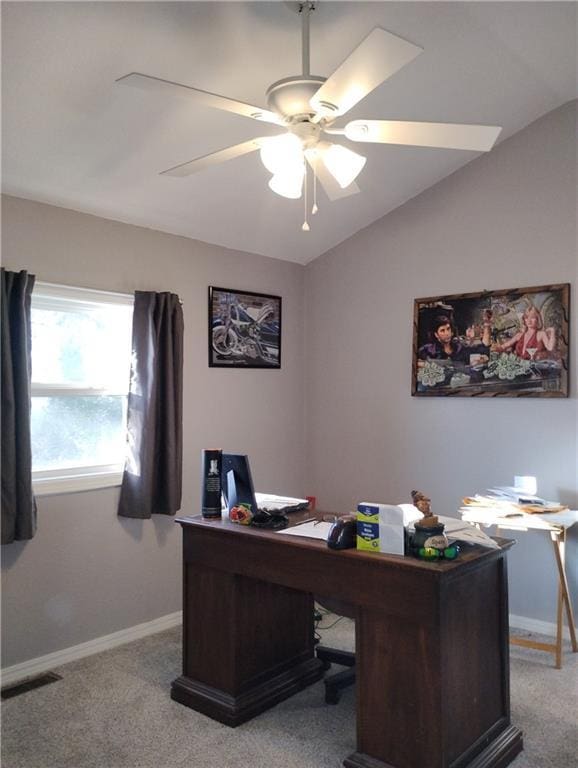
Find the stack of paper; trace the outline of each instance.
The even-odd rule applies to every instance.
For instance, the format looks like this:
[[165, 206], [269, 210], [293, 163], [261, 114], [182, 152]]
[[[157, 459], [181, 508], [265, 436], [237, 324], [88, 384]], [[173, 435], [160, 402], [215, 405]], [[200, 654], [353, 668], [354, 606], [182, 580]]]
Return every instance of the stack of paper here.
[[506, 499], [476, 494], [474, 497], [467, 497], [463, 499], [463, 505], [459, 511], [463, 519], [468, 519], [468, 516], [474, 517], [476, 521], [486, 518], [489, 520], [498, 517], [506, 517], [519, 516], [521, 512], [517, 503]]
[[[469, 521], [443, 516], [438, 516], [439, 521], [444, 524], [444, 533], [451, 543], [458, 541], [465, 544], [472, 545], [480, 545], [488, 548], [499, 549], [499, 545], [485, 533], [477, 528]], [[413, 530], [413, 524], [409, 526], [409, 531]]]
[[498, 495], [483, 495], [477, 494], [472, 497], [463, 498], [463, 505], [459, 510], [464, 520], [473, 514], [478, 523], [484, 516], [489, 519], [498, 517], [502, 518], [517, 517], [524, 513], [531, 514], [540, 514], [561, 512], [567, 510], [566, 506], [540, 499], [536, 503], [529, 500], [516, 500], [506, 494]]
[[307, 499], [280, 496], [272, 494], [267, 494], [256, 492], [255, 499], [259, 510], [264, 510], [268, 512], [279, 513], [292, 512], [307, 509], [309, 503]]
[[524, 492], [524, 490], [518, 487], [512, 486], [497, 486], [499, 487], [489, 489], [489, 493], [495, 498], [502, 499], [516, 503], [525, 503], [539, 505], [545, 505], [547, 502], [543, 499], [535, 495]]

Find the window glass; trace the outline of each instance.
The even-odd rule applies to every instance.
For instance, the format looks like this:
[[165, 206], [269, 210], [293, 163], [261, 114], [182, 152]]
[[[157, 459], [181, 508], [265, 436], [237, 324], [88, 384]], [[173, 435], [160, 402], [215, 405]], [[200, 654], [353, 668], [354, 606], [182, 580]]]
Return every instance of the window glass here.
[[71, 473], [75, 477], [73, 490], [82, 488], [83, 477], [121, 471], [124, 463], [126, 439], [126, 414], [130, 369], [133, 297], [37, 283], [32, 294], [31, 324], [32, 338], [32, 394], [31, 425], [33, 477], [37, 484], [67, 479], [68, 487]]
[[126, 410], [126, 396], [56, 396], [52, 397], [32, 397], [32, 421], [31, 422], [33, 465], [34, 470], [42, 470], [100, 465], [122, 464], [124, 457]]
[[54, 310], [32, 307], [32, 381], [36, 383], [51, 383], [72, 384], [95, 388], [102, 388], [127, 392], [129, 370], [127, 364], [130, 359], [131, 321], [132, 311], [131, 307], [104, 306], [89, 310]]

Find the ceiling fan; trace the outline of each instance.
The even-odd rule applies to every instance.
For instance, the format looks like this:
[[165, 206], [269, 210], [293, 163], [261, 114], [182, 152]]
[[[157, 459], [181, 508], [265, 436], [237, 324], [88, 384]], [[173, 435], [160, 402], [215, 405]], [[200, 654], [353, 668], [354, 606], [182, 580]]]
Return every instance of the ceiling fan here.
[[289, 77], [273, 83], [267, 91], [268, 110], [189, 86], [135, 72], [119, 78], [117, 83], [149, 91], [172, 93], [190, 101], [282, 127], [284, 132], [276, 136], [259, 137], [194, 159], [162, 171], [163, 175], [179, 177], [193, 174], [213, 165], [259, 150], [262, 162], [272, 175], [268, 186], [277, 194], [290, 198], [300, 198], [304, 193], [306, 214], [303, 229], [310, 230], [307, 218], [307, 165], [314, 179], [313, 214], [317, 212], [315, 181], [319, 181], [331, 201], [358, 192], [355, 181], [367, 159], [332, 138], [342, 136], [353, 142], [391, 144], [478, 151], [490, 151], [502, 128], [493, 126], [364, 119], [356, 119], [340, 127], [335, 122], [370, 92], [419, 55], [423, 49], [379, 27], [374, 28], [335, 71], [327, 78], [310, 75], [310, 12], [315, 9], [315, 3], [308, 0], [298, 6], [302, 19], [302, 75]]

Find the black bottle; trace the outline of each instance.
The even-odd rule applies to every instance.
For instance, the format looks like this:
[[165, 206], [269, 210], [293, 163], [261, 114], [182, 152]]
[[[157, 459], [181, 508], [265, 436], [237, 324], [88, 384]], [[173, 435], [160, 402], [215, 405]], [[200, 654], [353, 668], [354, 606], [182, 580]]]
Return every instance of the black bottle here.
[[221, 479], [222, 451], [219, 449], [204, 449], [202, 452], [202, 475], [201, 479], [202, 497], [202, 502], [201, 506], [202, 516], [206, 518], [221, 518]]

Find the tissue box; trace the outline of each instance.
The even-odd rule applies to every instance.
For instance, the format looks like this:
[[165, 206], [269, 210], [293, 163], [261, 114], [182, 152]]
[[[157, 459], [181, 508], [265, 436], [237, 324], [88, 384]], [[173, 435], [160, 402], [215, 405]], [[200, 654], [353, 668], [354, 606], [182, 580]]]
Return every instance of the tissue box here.
[[367, 502], [361, 502], [357, 508], [357, 548], [358, 550], [404, 555], [404, 521], [403, 510], [398, 506]]

